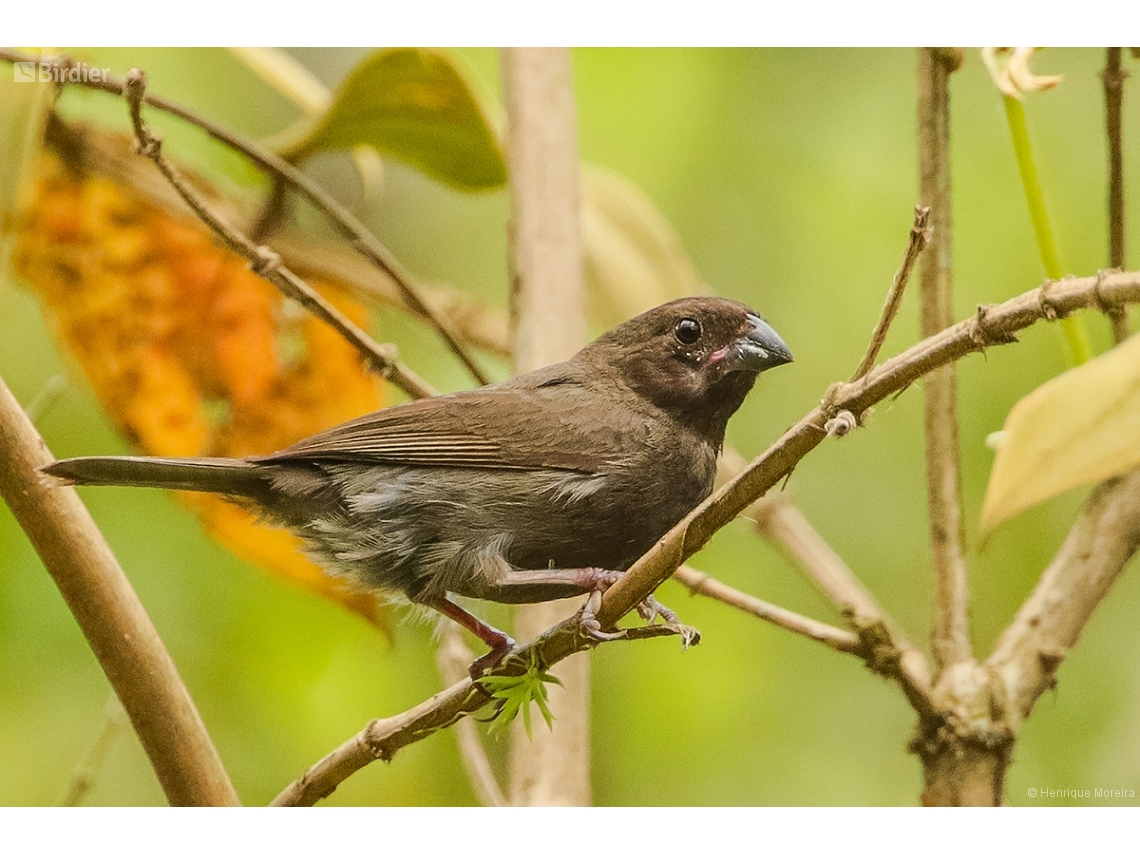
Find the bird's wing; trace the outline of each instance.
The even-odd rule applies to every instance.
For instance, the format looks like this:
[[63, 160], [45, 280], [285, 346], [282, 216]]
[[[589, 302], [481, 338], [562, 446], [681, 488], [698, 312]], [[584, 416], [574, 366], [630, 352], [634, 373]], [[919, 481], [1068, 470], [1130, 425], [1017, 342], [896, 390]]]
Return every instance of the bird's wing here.
[[335, 427], [300, 442], [284, 450], [256, 460], [269, 462], [335, 460], [400, 465], [527, 469], [560, 469], [591, 474], [612, 469], [631, 439], [618, 426], [607, 426], [605, 413], [601, 419], [586, 417], [582, 408], [593, 398], [589, 391], [574, 384], [560, 384], [555, 388], [498, 386], [416, 401], [376, 412]]

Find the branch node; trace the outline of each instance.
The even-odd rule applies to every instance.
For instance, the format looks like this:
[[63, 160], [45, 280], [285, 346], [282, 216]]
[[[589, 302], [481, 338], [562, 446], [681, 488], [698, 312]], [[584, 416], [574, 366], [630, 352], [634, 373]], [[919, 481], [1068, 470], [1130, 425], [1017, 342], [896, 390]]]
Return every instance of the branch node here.
[[267, 246], [262, 245], [255, 248], [256, 258], [250, 260], [249, 267], [255, 273], [263, 277], [267, 277], [271, 274], [279, 271], [281, 262], [281, 256]]
[[834, 417], [837, 413], [837, 406], [836, 402], [842, 392], [846, 391], [846, 384], [837, 382], [830, 385], [820, 400], [820, 409], [829, 419]]
[[1053, 646], [1040, 649], [1038, 652], [1038, 656], [1043, 668], [1050, 676], [1056, 672], [1066, 657], [1066, 651], [1062, 648], [1058, 646]]
[[968, 335], [978, 351], [984, 351], [987, 347], [997, 344], [1013, 343], [1019, 341], [1013, 332], [989, 324], [989, 318], [991, 311], [995, 308], [994, 304], [978, 304], [976, 313]]
[[1046, 279], [1040, 287], [1038, 295], [1038, 304], [1040, 313], [1046, 320], [1053, 321], [1058, 320], [1058, 313], [1056, 307], [1050, 299], [1048, 293], [1051, 287], [1055, 284], [1055, 280], [1050, 279]]
[[865, 650], [862, 654], [869, 671], [884, 677], [899, 678], [902, 653], [893, 640], [884, 622], [878, 618], [869, 620], [855, 618], [851, 622]]
[[848, 410], [840, 410], [837, 414], [825, 423], [824, 428], [828, 435], [832, 437], [844, 437], [852, 431], [858, 426], [858, 421], [853, 413]]
[[1102, 269], [1097, 271], [1093, 292], [1093, 296], [1098, 310], [1112, 319], [1124, 316], [1124, 308], [1121, 304], [1112, 302], [1106, 298], [1102, 290], [1105, 279], [1110, 275], [1121, 272], [1117, 269]]
[[933, 52], [934, 57], [943, 65], [948, 72], [953, 72], [958, 70], [963, 65], [965, 57], [965, 51], [961, 48], [935, 48]]
[[934, 226], [929, 221], [931, 210], [929, 205], [916, 205], [914, 211], [914, 221], [911, 231], [911, 238], [922, 250], [928, 245], [934, 234]]

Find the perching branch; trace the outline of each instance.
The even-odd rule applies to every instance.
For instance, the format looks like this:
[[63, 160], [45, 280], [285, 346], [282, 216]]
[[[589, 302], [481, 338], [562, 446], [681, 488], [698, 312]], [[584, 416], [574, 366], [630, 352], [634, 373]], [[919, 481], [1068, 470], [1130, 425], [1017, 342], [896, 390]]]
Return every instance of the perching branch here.
[[[612, 626], [668, 578], [685, 559], [700, 549], [716, 532], [778, 482], [826, 436], [825, 423], [841, 410], [859, 414], [934, 370], [974, 352], [1016, 341], [1015, 333], [1043, 319], [1052, 320], [1082, 308], [1107, 308], [1140, 301], [1140, 271], [1130, 271], [1049, 283], [998, 305], [980, 306], [976, 315], [925, 339], [875, 368], [857, 382], [832, 385], [822, 402], [735, 477], [679, 522], [614, 585], [603, 595], [597, 617], [603, 626]], [[419, 740], [488, 705], [491, 699], [465, 679], [399, 716], [376, 721], [312, 767], [273, 801], [275, 805], [312, 804], [334, 791], [339, 783], [375, 759], [391, 759], [400, 748]], [[597, 642], [582, 635], [579, 621], [569, 619], [550, 630], [512, 656], [508, 656], [492, 673], [521, 673], [531, 656], [546, 667], [568, 656], [595, 646]], [[645, 627], [641, 635], [659, 634], [664, 626]]]
[[930, 240], [930, 230], [928, 223], [930, 208], [916, 204], [909, 241], [898, 270], [895, 275], [878, 321], [865, 354], [851, 379], [856, 380], [863, 376], [872, 368], [885, 341], [891, 324], [898, 312], [907, 283], [919, 255]]
[[149, 158], [200, 219], [234, 252], [247, 258], [253, 271], [277, 287], [285, 296], [294, 300], [333, 327], [360, 353], [367, 363], [411, 397], [420, 398], [435, 395], [434, 390], [400, 361], [394, 345], [380, 345], [310, 286], [280, 262], [280, 258], [267, 247], [257, 245], [211, 210], [199, 193], [183, 180], [177, 170], [161, 155], [161, 142], [142, 121], [141, 108], [145, 100], [146, 73], [133, 68], [124, 81], [123, 92], [128, 103], [139, 153]]
[[[949, 365], [924, 379], [924, 429], [930, 540], [935, 589], [931, 638], [936, 672], [971, 657], [968, 618], [967, 568], [964, 554], [955, 369]], [[957, 65], [942, 49], [922, 48], [918, 52], [918, 130], [920, 198], [930, 206], [932, 231], [931, 251], [924, 257], [921, 270], [921, 327], [923, 336], [930, 336], [953, 322], [953, 272], [949, 132], [949, 76]]]
[[171, 805], [237, 805], [239, 801], [215, 748], [167, 650], [121, 568], [74, 489], [51, 489], [40, 482], [38, 469], [54, 461], [45, 444], [5, 384], [0, 379], [0, 492], [61, 592], [110, 683], [122, 703]]
[[[174, 116], [203, 130], [209, 137], [242, 154], [277, 181], [287, 185], [313, 205], [354, 248], [379, 268], [396, 286], [412, 309], [430, 323], [480, 385], [490, 381], [461, 343], [448, 320], [420, 296], [412, 278], [384, 246], [354, 217], [317, 184], [292, 165], [272, 153], [265, 151], [209, 120], [182, 106], [159, 97], [143, 93], [141, 101], [151, 107]], [[106, 92], [119, 96], [125, 95], [126, 82], [110, 77], [102, 77], [98, 80], [85, 77], [67, 84]], [[37, 56], [0, 48], [0, 59], [10, 62], [38, 61]]]

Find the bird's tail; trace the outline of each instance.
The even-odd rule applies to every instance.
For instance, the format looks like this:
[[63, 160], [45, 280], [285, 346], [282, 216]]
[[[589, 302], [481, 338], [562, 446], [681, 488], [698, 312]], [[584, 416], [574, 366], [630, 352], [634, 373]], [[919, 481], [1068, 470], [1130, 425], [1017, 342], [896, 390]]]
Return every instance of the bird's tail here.
[[264, 502], [271, 490], [264, 468], [244, 460], [225, 458], [175, 458], [111, 456], [64, 459], [43, 467], [42, 471], [62, 484], [139, 486], [214, 493]]

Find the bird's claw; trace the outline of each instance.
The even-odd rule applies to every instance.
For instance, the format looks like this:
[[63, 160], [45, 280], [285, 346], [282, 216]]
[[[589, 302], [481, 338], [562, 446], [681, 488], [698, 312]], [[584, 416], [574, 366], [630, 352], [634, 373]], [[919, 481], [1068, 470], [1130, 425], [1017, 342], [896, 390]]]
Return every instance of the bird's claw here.
[[625, 636], [624, 631], [608, 632], [603, 631], [596, 615], [601, 602], [602, 590], [595, 590], [589, 597], [579, 616], [579, 624], [584, 634], [589, 638], [599, 642], [619, 640]]
[[516, 651], [519, 647], [512, 638], [506, 635], [504, 643], [493, 647], [486, 653], [473, 661], [469, 667], [469, 674], [472, 680], [476, 681], [486, 673], [497, 665], [508, 655]]
[[651, 595], [637, 605], [637, 610], [640, 616], [645, 620], [647, 624], [653, 624], [657, 616], [663, 617], [663, 622], [667, 624], [680, 624], [677, 614], [658, 601]]
[[681, 623], [675, 612], [657, 601], [653, 596], [649, 596], [639, 604], [637, 608], [638, 612], [648, 625], [653, 626], [656, 618], [660, 616], [663, 620], [662, 625], [681, 637], [684, 651], [700, 642], [700, 633], [693, 627]]

